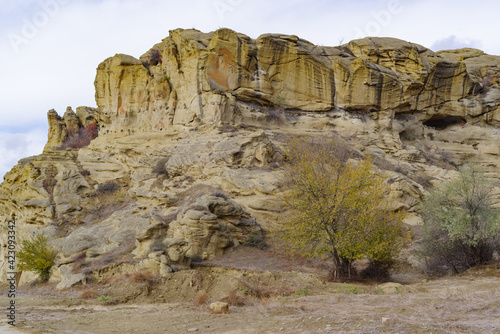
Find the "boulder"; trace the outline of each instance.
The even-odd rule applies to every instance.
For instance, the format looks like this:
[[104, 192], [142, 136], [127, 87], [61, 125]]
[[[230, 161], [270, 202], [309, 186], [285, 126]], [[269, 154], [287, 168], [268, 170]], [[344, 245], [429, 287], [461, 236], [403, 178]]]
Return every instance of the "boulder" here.
[[229, 312], [229, 307], [228, 303], [222, 302], [218, 301], [220, 302], [215, 302], [210, 304], [210, 306], [209, 306], [212, 313], [217, 314], [228, 314]]

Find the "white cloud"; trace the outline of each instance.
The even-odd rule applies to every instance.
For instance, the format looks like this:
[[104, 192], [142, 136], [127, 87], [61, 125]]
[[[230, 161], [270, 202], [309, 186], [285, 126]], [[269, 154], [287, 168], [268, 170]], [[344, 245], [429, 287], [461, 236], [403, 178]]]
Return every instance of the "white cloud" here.
[[41, 128], [37, 128], [27, 131], [29, 132], [24, 133], [5, 131], [0, 130], [0, 181], [2, 181], [5, 174], [22, 158], [40, 154], [42, 151], [47, 139], [47, 129]]
[[451, 36], [441, 39], [433, 43], [431, 49], [435, 51], [453, 49], [458, 49], [466, 47], [476, 48], [480, 48], [481, 44], [478, 40], [474, 40], [460, 39], [455, 35], [451, 35]]

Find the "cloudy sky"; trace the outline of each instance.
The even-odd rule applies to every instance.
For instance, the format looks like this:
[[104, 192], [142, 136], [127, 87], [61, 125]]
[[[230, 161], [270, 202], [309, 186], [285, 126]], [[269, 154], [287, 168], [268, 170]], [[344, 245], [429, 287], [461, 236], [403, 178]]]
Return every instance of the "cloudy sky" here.
[[316, 44], [335, 46], [353, 39], [368, 36], [390, 36], [421, 44], [435, 50], [465, 47], [477, 47], [490, 54], [500, 55], [500, 44], [497, 36], [500, 5], [497, 0], [474, 2], [459, 0], [355, 0], [351, 1], [325, 0], [174, 0], [0, 0], [0, 179], [20, 158], [40, 153], [46, 141], [47, 131], [46, 112], [54, 107], [62, 116], [67, 106], [95, 106], [93, 84], [96, 66], [104, 59], [117, 53], [124, 53], [138, 57], [168, 35], [169, 30], [180, 28], [195, 28], [205, 32], [227, 27], [255, 38], [264, 32], [295, 34]]

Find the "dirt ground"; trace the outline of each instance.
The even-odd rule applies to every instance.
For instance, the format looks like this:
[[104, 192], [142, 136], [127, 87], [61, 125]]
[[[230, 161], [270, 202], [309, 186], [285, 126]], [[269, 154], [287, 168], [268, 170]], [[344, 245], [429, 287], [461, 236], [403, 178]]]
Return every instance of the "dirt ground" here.
[[[429, 280], [420, 274], [401, 267], [392, 278], [404, 285], [368, 282], [348, 283], [332, 283], [326, 281], [326, 270], [322, 264], [292, 260], [265, 251], [243, 248], [237, 252], [187, 271], [177, 272], [164, 279], [145, 273], [116, 277], [105, 282], [89, 284], [58, 293], [52, 284], [20, 289], [16, 299], [17, 309], [17, 333], [185, 333], [193, 332], [198, 333], [500, 333], [500, 263], [471, 270], [458, 276]], [[230, 314], [211, 314], [208, 304], [221, 300], [229, 302]], [[0, 301], [0, 305], [9, 305], [4, 288]]]

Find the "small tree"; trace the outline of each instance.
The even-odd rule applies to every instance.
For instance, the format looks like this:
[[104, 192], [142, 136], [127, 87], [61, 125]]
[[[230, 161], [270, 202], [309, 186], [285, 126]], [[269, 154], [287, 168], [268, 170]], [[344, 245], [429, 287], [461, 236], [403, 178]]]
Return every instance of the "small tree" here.
[[349, 160], [353, 155], [347, 144], [341, 141], [336, 142], [292, 141], [288, 146], [285, 154], [287, 162], [284, 167], [285, 180], [289, 190], [283, 195], [284, 213], [282, 217], [282, 230], [280, 234], [290, 251], [307, 256], [329, 254], [333, 262], [332, 273], [334, 278], [351, 277], [352, 271], [352, 261], [368, 257], [373, 263], [389, 268], [400, 251], [408, 242], [408, 234], [403, 230], [402, 221], [405, 215], [401, 212], [390, 212], [383, 210], [386, 200], [386, 185], [381, 178], [371, 172], [372, 160], [366, 159], [356, 162]]
[[48, 245], [48, 237], [41, 233], [36, 236], [33, 240], [23, 240], [21, 249], [17, 252], [18, 265], [20, 270], [24, 270], [31, 271], [38, 274], [42, 282], [46, 282], [49, 278], [49, 273], [52, 266], [57, 255], [57, 251]]
[[500, 246], [500, 210], [492, 205], [493, 187], [479, 167], [472, 164], [467, 164], [460, 169], [460, 173], [457, 179], [446, 183], [429, 194], [421, 204], [419, 209], [424, 221], [421, 253], [427, 259], [429, 270], [440, 274], [452, 268], [457, 273], [479, 264], [484, 264], [491, 260], [495, 248]]

